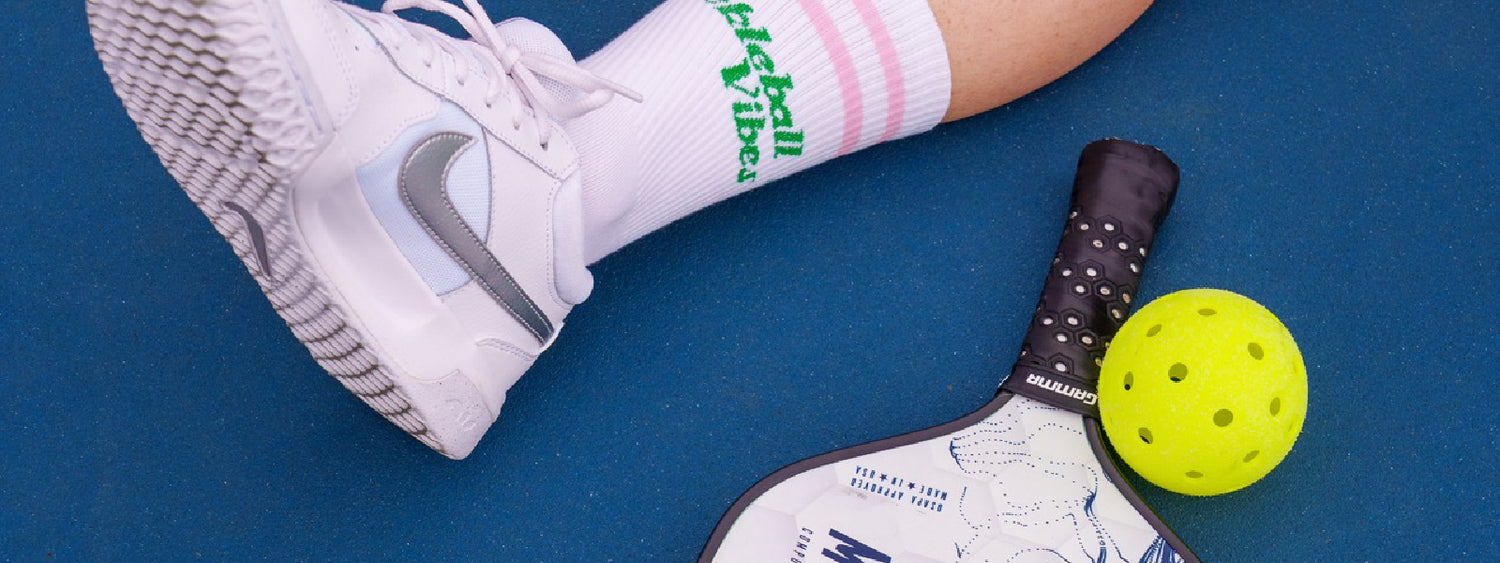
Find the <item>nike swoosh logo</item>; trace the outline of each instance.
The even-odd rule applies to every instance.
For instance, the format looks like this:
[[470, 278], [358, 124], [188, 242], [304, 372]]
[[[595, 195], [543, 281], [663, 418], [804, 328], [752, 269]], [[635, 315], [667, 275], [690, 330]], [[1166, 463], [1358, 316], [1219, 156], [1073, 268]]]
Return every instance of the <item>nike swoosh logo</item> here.
[[458, 133], [439, 133], [426, 138], [412, 149], [401, 168], [399, 178], [399, 189], [403, 202], [422, 226], [483, 288], [539, 341], [545, 343], [554, 333], [554, 326], [457, 212], [447, 191], [447, 176], [455, 160], [476, 141], [472, 137]]
[[262, 271], [267, 278], [273, 278], [265, 235], [262, 227], [249, 211], [234, 202], [224, 202], [223, 207], [239, 214], [245, 223], [256, 257]]

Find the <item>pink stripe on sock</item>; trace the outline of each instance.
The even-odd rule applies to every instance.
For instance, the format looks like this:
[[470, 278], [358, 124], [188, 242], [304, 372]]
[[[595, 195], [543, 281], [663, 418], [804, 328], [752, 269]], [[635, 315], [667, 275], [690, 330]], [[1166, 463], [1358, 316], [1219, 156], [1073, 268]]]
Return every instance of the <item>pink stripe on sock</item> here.
[[867, 27], [882, 65], [886, 81], [888, 106], [886, 127], [879, 142], [888, 141], [898, 133], [904, 118], [904, 112], [906, 104], [903, 73], [900, 60], [889, 32], [878, 10], [871, 0], [852, 0]]
[[858, 146], [863, 120], [863, 101], [856, 70], [846, 45], [836, 24], [827, 10], [820, 0], [799, 0], [811, 23], [817, 31], [830, 57], [834, 71], [841, 89], [845, 112], [843, 139], [838, 154], [840, 156], [853, 152]]

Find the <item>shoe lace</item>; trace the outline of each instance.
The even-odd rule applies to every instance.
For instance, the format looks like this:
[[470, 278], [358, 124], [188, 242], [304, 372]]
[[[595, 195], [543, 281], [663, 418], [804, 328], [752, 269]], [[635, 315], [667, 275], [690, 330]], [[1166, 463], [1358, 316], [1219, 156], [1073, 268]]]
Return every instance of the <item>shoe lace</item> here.
[[[639, 94], [628, 88], [584, 69], [572, 60], [539, 52], [523, 51], [509, 44], [501, 37], [478, 0], [462, 0], [463, 9], [445, 0], [386, 0], [382, 7], [383, 12], [394, 16], [397, 10], [413, 8], [440, 13], [453, 19], [470, 34], [471, 42], [459, 42], [428, 27], [395, 18], [407, 26], [403, 28], [426, 48], [423, 62], [431, 67], [438, 51], [446, 52], [454, 64], [455, 78], [460, 86], [467, 83], [470, 63], [482, 58], [465, 52], [458, 46], [468, 43], [483, 49], [498, 63], [498, 72], [485, 72], [497, 65], [482, 63], [476, 65], [489, 80], [484, 102], [490, 108], [499, 98], [512, 92], [518, 95], [524, 108], [513, 104], [512, 127], [518, 130], [526, 117], [534, 120], [541, 145], [545, 150], [551, 137], [554, 121], [570, 119], [597, 109], [607, 103], [617, 94], [637, 102], [643, 100]], [[573, 90], [579, 95], [563, 97], [541, 83], [543, 78]]]

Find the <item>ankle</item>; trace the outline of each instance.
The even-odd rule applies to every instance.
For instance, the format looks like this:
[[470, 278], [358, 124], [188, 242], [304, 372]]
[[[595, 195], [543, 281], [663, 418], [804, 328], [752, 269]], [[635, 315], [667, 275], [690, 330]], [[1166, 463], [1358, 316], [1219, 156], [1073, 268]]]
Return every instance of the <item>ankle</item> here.
[[595, 111], [567, 121], [563, 125], [579, 154], [579, 163], [582, 182], [582, 213], [585, 261], [594, 262], [625, 243], [617, 240], [624, 235], [627, 217], [637, 198], [640, 188], [641, 139], [636, 134], [640, 104], [627, 99], [616, 99]]

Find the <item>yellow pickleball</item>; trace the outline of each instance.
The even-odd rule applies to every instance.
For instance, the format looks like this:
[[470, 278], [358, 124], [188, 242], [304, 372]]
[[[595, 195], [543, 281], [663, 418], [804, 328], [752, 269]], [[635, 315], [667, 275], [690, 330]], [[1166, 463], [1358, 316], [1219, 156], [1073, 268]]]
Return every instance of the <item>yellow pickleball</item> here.
[[1119, 331], [1107, 351], [1099, 384], [1102, 425], [1119, 456], [1140, 475], [1162, 488], [1190, 495], [1216, 495], [1241, 489], [1264, 477], [1289, 454], [1301, 429], [1307, 410], [1307, 375], [1301, 354], [1289, 331], [1271, 312], [1248, 298], [1223, 290], [1193, 289], [1162, 296], [1136, 312]]

